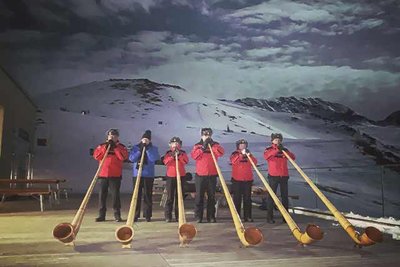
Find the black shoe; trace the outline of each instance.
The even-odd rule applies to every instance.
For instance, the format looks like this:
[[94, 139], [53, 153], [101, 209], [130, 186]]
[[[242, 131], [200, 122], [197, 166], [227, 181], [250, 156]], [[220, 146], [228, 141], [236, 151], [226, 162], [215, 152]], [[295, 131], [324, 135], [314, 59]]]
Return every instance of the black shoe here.
[[124, 220], [120, 217], [115, 217], [115, 221], [118, 222], [123, 222]]
[[151, 218], [146, 218], [146, 222], [151, 222]]
[[172, 219], [168, 218], [164, 220], [168, 223], [172, 222]]
[[203, 222], [201, 218], [199, 218], [198, 220], [197, 218], [197, 223], [202, 223]]
[[138, 218], [134, 218], [134, 222], [138, 222]]
[[96, 222], [101, 222], [105, 221], [105, 217], [98, 217], [96, 218], [95, 219]]
[[276, 223], [275, 222], [272, 218], [267, 218], [267, 223], [272, 224]]
[[245, 217], [244, 222], [253, 222], [255, 221], [251, 218], [246, 218]]

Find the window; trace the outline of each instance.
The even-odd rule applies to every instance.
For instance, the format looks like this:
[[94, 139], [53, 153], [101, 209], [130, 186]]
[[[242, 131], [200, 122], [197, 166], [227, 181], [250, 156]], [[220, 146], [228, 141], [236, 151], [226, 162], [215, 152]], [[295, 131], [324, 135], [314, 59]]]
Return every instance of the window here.
[[38, 138], [37, 141], [37, 146], [47, 146], [47, 139], [43, 138]]

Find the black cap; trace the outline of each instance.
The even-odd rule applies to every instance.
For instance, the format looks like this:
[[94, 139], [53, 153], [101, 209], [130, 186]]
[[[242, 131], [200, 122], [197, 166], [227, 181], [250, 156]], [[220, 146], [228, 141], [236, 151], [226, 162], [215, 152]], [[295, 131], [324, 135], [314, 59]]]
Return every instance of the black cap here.
[[272, 133], [271, 136], [271, 141], [272, 141], [277, 138], [281, 140], [282, 142], [283, 138], [283, 137], [281, 133]]
[[146, 130], [144, 134], [143, 133], [142, 138], [146, 138], [150, 140], [151, 140], [151, 131], [150, 130]]
[[182, 140], [178, 137], [175, 136], [171, 138], [169, 143], [172, 144], [170, 143], [176, 142], [180, 144], [181, 146], [182, 144]]
[[109, 129], [106, 133], [106, 135], [110, 135], [111, 134], [112, 135], [119, 136], [119, 132], [118, 129]]
[[210, 128], [202, 128], [201, 131], [201, 135], [212, 135], [213, 133], [212, 129]]

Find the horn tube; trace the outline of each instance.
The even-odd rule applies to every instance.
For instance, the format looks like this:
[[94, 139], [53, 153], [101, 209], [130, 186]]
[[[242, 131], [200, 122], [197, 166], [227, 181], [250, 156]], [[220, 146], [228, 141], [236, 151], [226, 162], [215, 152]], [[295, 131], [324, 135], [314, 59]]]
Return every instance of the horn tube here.
[[180, 241], [180, 245], [181, 247], [185, 246], [191, 242], [195, 236], [197, 232], [196, 228], [191, 224], [187, 223], [186, 222], [185, 214], [183, 197], [181, 176], [179, 170], [178, 154], [175, 154], [176, 168], [176, 174], [177, 184], [178, 206], [179, 217], [178, 222], [179, 220], [178, 232]]
[[339, 223], [355, 243], [355, 245], [360, 247], [365, 246], [369, 246], [383, 241], [383, 236], [381, 232], [376, 228], [371, 226], [366, 228], [364, 233], [361, 235], [356, 231], [354, 227], [336, 208], [326, 197], [319, 189], [303, 171], [291, 157], [283, 150], [282, 152], [301, 175], [322, 201], [338, 221]]
[[74, 241], [79, 231], [80, 227], [82, 223], [86, 208], [97, 181], [98, 176], [110, 149], [110, 145], [108, 145], [107, 149], [103, 158], [101, 161], [89, 187], [73, 220], [71, 223], [61, 223], [56, 226], [53, 230], [53, 237], [57, 239], [66, 245], [75, 246]]
[[323, 233], [318, 225], [310, 224], [308, 225], [305, 232], [303, 234], [302, 232], [281, 202], [273, 191], [269, 184], [267, 183], [265, 178], [258, 169], [253, 161], [250, 156], [250, 153], [247, 153], [247, 156], [251, 164], [256, 172], [263, 183], [269, 194], [272, 198], [285, 220], [286, 220], [287, 224], [295, 238], [303, 245], [311, 243], [315, 241], [323, 239]]
[[224, 193], [226, 199], [231, 213], [237, 234], [241, 242], [244, 247], [253, 246], [258, 244], [263, 240], [263, 236], [262, 231], [255, 227], [250, 227], [245, 229], [242, 223], [239, 215], [235, 207], [230, 193], [223, 176], [219, 167], [210, 143], [208, 146], [218, 173], [218, 176], [223, 189]]
[[127, 219], [126, 224], [117, 228], [115, 232], [115, 236], [117, 240], [118, 241], [122, 244], [122, 248], [132, 248], [131, 243], [133, 239], [134, 235], [134, 231], [133, 227], [135, 211], [136, 211], [137, 201], [140, 183], [142, 173], [144, 157], [146, 151], [146, 147], [143, 147], [141, 158], [139, 163], [139, 167], [135, 185], [131, 200], [130, 206]]

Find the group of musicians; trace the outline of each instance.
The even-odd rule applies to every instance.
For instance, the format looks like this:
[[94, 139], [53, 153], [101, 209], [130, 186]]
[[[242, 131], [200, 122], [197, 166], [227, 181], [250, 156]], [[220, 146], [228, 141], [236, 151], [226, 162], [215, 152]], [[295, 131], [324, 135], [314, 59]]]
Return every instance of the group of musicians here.
[[[135, 184], [142, 154], [145, 150], [138, 197], [134, 220], [139, 221], [142, 198], [143, 196], [143, 217], [150, 223], [152, 216], [152, 198], [155, 167], [155, 162], [160, 159], [158, 148], [151, 143], [151, 130], [146, 130], [138, 144], [134, 145], [130, 151], [119, 141], [119, 133], [117, 129], [109, 129], [107, 133], [106, 141], [96, 148], [93, 155], [99, 162], [103, 159], [109, 146], [110, 148], [99, 174], [100, 189], [99, 194], [99, 216], [95, 219], [97, 223], [106, 220], [106, 201], [109, 188], [112, 198], [114, 217], [117, 222], [122, 222], [121, 213], [120, 190], [122, 175], [122, 166], [124, 161], [128, 159], [133, 163], [133, 186]], [[212, 223], [216, 223], [215, 196], [218, 173], [211, 154], [210, 147], [216, 159], [224, 155], [224, 148], [217, 142], [212, 139], [213, 132], [211, 128], [201, 128], [201, 140], [194, 145], [190, 155], [196, 163], [195, 186], [196, 190], [195, 201], [195, 218], [198, 223], [202, 223], [205, 197], [207, 191], [207, 206], [206, 221]], [[243, 220], [252, 222], [251, 188], [253, 181], [252, 165], [247, 157], [251, 157], [252, 161], [257, 165], [257, 160], [249, 150], [249, 144], [245, 139], [241, 139], [236, 142], [236, 150], [230, 155], [230, 163], [232, 167], [231, 189], [236, 210], [240, 214], [243, 201]], [[165, 222], [177, 221], [178, 217], [177, 182], [176, 157], [178, 161], [178, 167], [181, 178], [187, 175], [185, 167], [190, 158], [182, 148], [182, 140], [178, 137], [171, 137], [169, 144], [169, 149], [161, 159], [166, 166], [166, 182], [167, 198], [165, 208]], [[286, 157], [282, 151], [284, 150], [291, 158], [295, 160], [295, 155], [282, 145], [283, 137], [281, 133], [272, 133], [271, 138], [271, 145], [264, 150], [264, 157], [268, 165], [268, 182], [275, 194], [279, 185], [283, 206], [288, 210], [288, 181], [289, 177]], [[273, 214], [273, 199], [268, 195], [267, 202], [267, 223], [274, 223]], [[173, 208], [175, 217], [173, 221], [172, 214]]]

